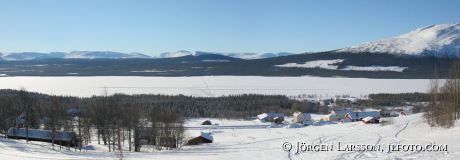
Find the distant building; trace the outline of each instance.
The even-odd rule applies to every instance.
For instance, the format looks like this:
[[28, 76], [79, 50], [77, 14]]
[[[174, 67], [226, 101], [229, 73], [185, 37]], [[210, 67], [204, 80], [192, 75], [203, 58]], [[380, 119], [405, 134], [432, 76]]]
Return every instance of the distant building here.
[[329, 116], [329, 120], [332, 121], [339, 121], [344, 119], [346, 114], [349, 113], [354, 112], [350, 109], [334, 109], [330, 112]]
[[265, 113], [261, 114], [257, 116], [260, 121], [265, 122], [275, 122], [275, 118], [282, 122], [283, 120], [284, 122], [284, 114], [282, 113]]
[[211, 143], [213, 142], [213, 138], [211, 134], [212, 133], [203, 133], [202, 131], [201, 135], [196, 137], [189, 140], [188, 140], [186, 145], [198, 145], [204, 143]]
[[293, 114], [293, 123], [298, 123], [300, 124], [307, 125], [312, 123], [311, 116], [309, 113], [295, 112]]
[[367, 124], [374, 123], [378, 123], [381, 121], [377, 118], [373, 117], [369, 116], [369, 117], [362, 118], [363, 123]]
[[390, 110], [384, 109], [380, 111], [380, 116], [383, 117], [391, 117], [391, 115], [392, 111]]
[[[66, 146], [74, 146], [78, 145], [78, 141], [75, 132], [57, 131], [53, 132], [49, 130], [32, 129], [28, 129], [28, 136], [29, 140], [34, 141], [52, 142], [53, 136], [54, 138], [55, 144], [58, 144]], [[26, 139], [27, 135], [27, 132], [25, 128], [10, 128], [7, 133], [8, 138], [17, 139]]]
[[413, 106], [401, 106], [397, 107], [386, 107], [380, 111], [381, 115], [381, 117], [395, 117], [402, 116], [410, 114], [412, 114]]
[[282, 124], [284, 120], [284, 117], [275, 117], [273, 120], [274, 123], [278, 124]]
[[400, 111], [399, 114], [399, 116], [406, 116], [407, 115], [405, 111]]
[[362, 121], [364, 118], [369, 117], [379, 120], [377, 119], [380, 119], [380, 112], [376, 111], [369, 111], [367, 112], [351, 112], [347, 113], [344, 117], [348, 120], [353, 121]]
[[200, 125], [212, 125], [211, 121], [209, 120], [207, 120], [201, 123], [203, 124]]

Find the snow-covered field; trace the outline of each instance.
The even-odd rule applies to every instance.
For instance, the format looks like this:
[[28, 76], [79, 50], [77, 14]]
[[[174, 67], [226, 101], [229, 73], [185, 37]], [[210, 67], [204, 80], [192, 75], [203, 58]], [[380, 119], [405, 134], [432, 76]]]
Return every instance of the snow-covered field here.
[[105, 86], [108, 90], [109, 94], [117, 93], [136, 94], [166, 94], [175, 95], [180, 94], [198, 96], [215, 96], [250, 93], [259, 94], [279, 94], [293, 96], [304, 94], [314, 94], [324, 96], [344, 95], [345, 94], [356, 96], [366, 95], [372, 93], [395, 93], [418, 92], [427, 92], [429, 85], [429, 79], [377, 79], [355, 78], [335, 78], [313, 77], [304, 76], [302, 77], [271, 77], [249, 76], [209, 76], [187, 77], [140, 77], [134, 76], [132, 77], [0, 77], [0, 88], [18, 89], [23, 87], [29, 91], [34, 91], [44, 93], [62, 95], [84, 96], [101, 95]]
[[[195, 146], [185, 146], [180, 149], [134, 153], [130, 152], [124, 152], [124, 159], [176, 159], [180, 160], [195, 159], [262, 159], [266, 160], [293, 159], [421, 159], [460, 159], [460, 139], [458, 135], [460, 131], [460, 126], [449, 129], [437, 128], [430, 128], [424, 121], [421, 113], [407, 116], [393, 118], [393, 123], [385, 125], [373, 124], [368, 125], [358, 122], [311, 126], [300, 128], [287, 128], [283, 127], [275, 128], [246, 127], [242, 128], [237, 126], [248, 126], [270, 125], [256, 121], [209, 119], [214, 123], [220, 123], [211, 129], [200, 129], [213, 133], [214, 143]], [[27, 144], [22, 140], [14, 140], [0, 139], [0, 159], [116, 159], [117, 155], [112, 152], [107, 152], [107, 148], [96, 144], [92, 144], [94, 149], [86, 152], [59, 150], [53, 151], [49, 143], [35, 142]], [[377, 151], [367, 152], [345, 151], [337, 151], [303, 152], [296, 154], [296, 142], [311, 144], [332, 144], [337, 145], [339, 142], [343, 144], [357, 144], [382, 145], [384, 152]], [[422, 151], [418, 152], [403, 152], [403, 151], [387, 153], [387, 145], [392, 144], [401, 144], [424, 145], [432, 143], [443, 145], [447, 145], [447, 151], [435, 152]], [[205, 118], [191, 119], [186, 122], [187, 127], [198, 127]], [[282, 145], [287, 142], [293, 145], [291, 152], [284, 151]], [[191, 135], [201, 130], [189, 130], [187, 135]], [[235, 128], [226, 128], [225, 126], [235, 126]]]

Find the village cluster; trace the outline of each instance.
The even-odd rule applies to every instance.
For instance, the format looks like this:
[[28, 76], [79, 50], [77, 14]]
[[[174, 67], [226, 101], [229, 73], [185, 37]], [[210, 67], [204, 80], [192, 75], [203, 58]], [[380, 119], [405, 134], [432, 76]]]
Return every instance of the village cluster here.
[[[354, 111], [348, 108], [342, 108], [338, 109], [332, 109], [330, 113], [326, 115], [321, 115], [306, 113], [298, 112], [294, 112], [292, 116], [292, 120], [290, 123], [285, 120], [285, 114], [272, 112], [270, 113], [263, 113], [258, 115], [257, 119], [263, 122], [272, 122], [275, 124], [289, 124], [288, 127], [293, 128], [300, 125], [306, 126], [311, 125], [319, 125], [327, 123], [337, 123], [356, 122], [360, 121], [366, 124], [380, 123], [381, 117], [392, 117], [403, 116], [407, 115], [407, 111], [397, 109], [393, 110], [387, 109], [382, 110], [360, 111]], [[311, 118], [314, 116], [316, 118]]]
[[[256, 119], [262, 123], [269, 123], [272, 125], [260, 126], [263, 127], [272, 127], [277, 128], [281, 127], [292, 128], [300, 128], [306, 126], [314, 126], [321, 125], [342, 123], [353, 122], [361, 122], [365, 124], [373, 124], [380, 123], [382, 117], [394, 117], [405, 116], [412, 111], [406, 109], [402, 109], [399, 107], [394, 107], [392, 108], [384, 109], [380, 110], [360, 111], [353, 111], [353, 109], [347, 108], [332, 109], [330, 113], [326, 115], [313, 114], [309, 113], [303, 113], [298, 111], [293, 113], [292, 116], [287, 116], [283, 113], [279, 113], [275, 112], [264, 113], [257, 115]], [[209, 129], [222, 129], [226, 127], [220, 126], [216, 123], [211, 122], [211, 120], [206, 120], [201, 123], [202, 126], [218, 126], [220, 127], [204, 127], [203, 129], [208, 131], [203, 131], [196, 135], [192, 139], [188, 140], [187, 145], [195, 145], [205, 143], [212, 143], [214, 139]]]

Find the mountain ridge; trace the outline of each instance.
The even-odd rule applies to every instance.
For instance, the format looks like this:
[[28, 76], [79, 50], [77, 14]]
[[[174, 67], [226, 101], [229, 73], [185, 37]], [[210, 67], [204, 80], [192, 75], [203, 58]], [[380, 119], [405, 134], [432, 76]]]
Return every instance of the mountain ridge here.
[[38, 52], [26, 52], [0, 53], [0, 60], [13, 61], [31, 60], [54, 59], [118, 59], [133, 58], [150, 59], [173, 58], [181, 57], [186, 56], [196, 56], [204, 54], [213, 54], [242, 59], [259, 59], [276, 57], [283, 56], [293, 55], [294, 53], [283, 52], [273, 53], [232, 53], [211, 52], [201, 51], [195, 51], [193, 52], [184, 50], [180, 50], [175, 52], [165, 52], [152, 56], [136, 52], [127, 53], [108, 51], [82, 51], [60, 52], [50, 52], [46, 53]]
[[423, 27], [401, 35], [391, 38], [369, 42], [351, 47], [339, 49], [335, 52], [367, 53], [382, 53], [400, 55], [425, 56], [442, 57], [460, 58], [460, 23], [454, 23], [450, 24], [439, 24]]

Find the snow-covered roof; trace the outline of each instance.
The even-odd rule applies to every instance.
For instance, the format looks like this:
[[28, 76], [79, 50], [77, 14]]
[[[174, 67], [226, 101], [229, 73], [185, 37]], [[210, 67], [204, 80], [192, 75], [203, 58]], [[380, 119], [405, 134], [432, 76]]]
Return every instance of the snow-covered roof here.
[[202, 131], [200, 136], [211, 141], [213, 141], [213, 137], [211, 133], [203, 132]]
[[261, 114], [260, 114], [257, 116], [259, 120], [260, 119], [264, 119], [268, 117], [268, 114], [267, 113], [263, 113]]
[[257, 116], [259, 120], [260, 119], [263, 119], [268, 118], [272, 119], [277, 117], [280, 118], [284, 118], [284, 114], [282, 113], [264, 113], [262, 114], [261, 114]]
[[359, 119], [367, 117], [371, 117], [378, 118], [380, 117], [380, 112], [376, 111], [371, 111], [367, 112], [352, 112], [347, 114], [353, 119]]
[[369, 117], [371, 116], [367, 117], [366, 117], [361, 120], [365, 121], [369, 121], [375, 118], [373, 117]]

